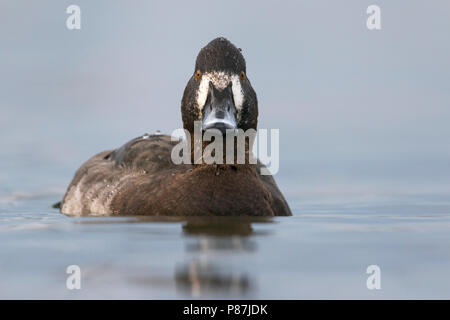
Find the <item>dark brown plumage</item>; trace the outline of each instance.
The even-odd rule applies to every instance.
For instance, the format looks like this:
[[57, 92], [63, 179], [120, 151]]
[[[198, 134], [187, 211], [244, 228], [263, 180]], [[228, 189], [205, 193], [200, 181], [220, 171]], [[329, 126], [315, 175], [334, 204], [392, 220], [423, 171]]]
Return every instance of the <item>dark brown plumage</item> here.
[[[188, 164], [175, 165], [171, 159], [172, 148], [179, 142], [166, 135], [144, 135], [129, 142], [117, 150], [102, 152], [89, 159], [76, 173], [61, 203], [61, 212], [70, 215], [139, 215], [170, 216], [287, 216], [292, 214], [272, 176], [265, 176], [258, 174], [262, 164], [198, 164], [194, 165]], [[226, 80], [229, 87], [234, 75], [245, 72], [245, 61], [240, 51], [225, 38], [217, 38], [201, 50], [195, 67], [203, 72], [220, 70], [218, 84]], [[237, 92], [243, 96], [232, 96], [236, 93], [230, 91], [228, 103], [232, 103], [233, 110], [237, 110], [236, 122], [239, 129], [256, 129], [258, 111], [256, 95], [247, 77], [240, 79], [240, 83], [233, 82], [241, 88]], [[193, 76], [186, 87], [182, 102], [183, 125], [186, 130], [193, 134], [193, 121], [202, 121], [202, 107], [198, 102], [200, 83], [199, 79]], [[242, 102], [234, 108], [236, 97]]]
[[116, 150], [101, 152], [87, 161], [77, 172], [62, 202], [61, 212], [71, 215], [156, 215], [193, 216], [198, 215], [263, 216], [291, 215], [288, 205], [271, 176], [261, 176], [256, 171], [262, 164], [251, 165], [173, 165], [170, 156], [172, 148], [177, 142], [172, 142], [169, 136], [161, 135], [153, 135], [145, 139], [141, 137], [133, 140]]

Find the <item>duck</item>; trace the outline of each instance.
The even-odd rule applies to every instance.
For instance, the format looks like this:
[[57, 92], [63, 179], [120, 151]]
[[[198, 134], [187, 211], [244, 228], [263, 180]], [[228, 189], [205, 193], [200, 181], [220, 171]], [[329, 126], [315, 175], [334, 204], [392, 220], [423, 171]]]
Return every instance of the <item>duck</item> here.
[[[267, 217], [292, 215], [290, 208], [272, 176], [259, 174], [265, 166], [258, 160], [251, 164], [247, 156], [244, 163], [210, 163], [198, 162], [174, 163], [172, 154], [182, 139], [156, 132], [155, 134], [145, 134], [126, 143], [117, 149], [100, 152], [85, 162], [76, 172], [59, 206], [61, 213], [70, 216], [173, 216], [177, 217], [200, 216], [260, 216]], [[224, 37], [220, 37], [213, 40], [200, 50], [196, 59], [195, 68], [186, 85], [181, 102], [181, 112], [183, 127], [187, 135], [195, 135], [196, 124], [200, 124], [203, 130], [213, 129], [223, 132], [230, 129], [257, 130], [258, 104], [256, 93], [251, 84], [246, 71], [246, 62], [241, 50]], [[187, 151], [194, 155], [194, 147], [192, 143]], [[246, 142], [246, 154], [250, 153], [251, 145]]]

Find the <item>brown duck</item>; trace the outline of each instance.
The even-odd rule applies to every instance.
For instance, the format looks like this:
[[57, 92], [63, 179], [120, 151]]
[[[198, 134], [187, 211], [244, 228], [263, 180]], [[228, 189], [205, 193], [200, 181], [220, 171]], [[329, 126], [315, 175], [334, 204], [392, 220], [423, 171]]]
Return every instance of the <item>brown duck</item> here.
[[[286, 216], [292, 215], [288, 205], [271, 175], [261, 175], [260, 171], [264, 166], [259, 161], [255, 164], [251, 164], [247, 156], [244, 164], [191, 164], [187, 163], [175, 164], [171, 157], [173, 148], [180, 142], [170, 136], [158, 134], [145, 135], [130, 141], [116, 150], [101, 152], [85, 162], [76, 173], [60, 205], [61, 212], [68, 215], [136, 215], [169, 216]], [[258, 112], [257, 97], [246, 75], [246, 66], [244, 58], [239, 49], [224, 38], [217, 38], [201, 49], [198, 55], [194, 73], [188, 82], [182, 99], [181, 108], [184, 129], [193, 137], [194, 133], [194, 123], [199, 120], [203, 130], [214, 129], [224, 132], [228, 129], [256, 130]], [[248, 156], [252, 144], [247, 141], [245, 151]], [[194, 156], [194, 142], [190, 148], [192, 160]]]

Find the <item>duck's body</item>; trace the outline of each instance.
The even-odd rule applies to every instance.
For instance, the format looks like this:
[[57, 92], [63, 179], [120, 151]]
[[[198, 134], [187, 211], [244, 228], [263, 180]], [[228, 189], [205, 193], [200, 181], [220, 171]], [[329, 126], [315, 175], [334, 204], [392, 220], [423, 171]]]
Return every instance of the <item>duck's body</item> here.
[[[180, 216], [210, 215], [253, 216], [282, 216], [291, 215], [290, 209], [272, 177], [260, 175], [262, 164], [252, 164], [248, 157], [243, 164], [205, 164], [210, 162], [194, 161], [195, 164], [176, 164], [172, 159], [172, 150], [179, 141], [172, 141], [171, 137], [162, 135], [145, 135], [129, 142], [119, 149], [100, 153], [88, 160], [77, 172], [67, 191], [61, 204], [61, 212], [70, 215], [157, 215]], [[256, 95], [246, 75], [245, 59], [237, 48], [224, 38], [216, 38], [201, 50], [196, 60], [196, 70], [189, 80], [184, 92], [181, 109], [184, 129], [187, 135], [195, 136], [195, 125], [201, 123], [201, 132], [220, 132], [224, 142], [228, 135], [227, 130], [238, 131], [246, 131], [256, 130], [257, 125], [258, 109]], [[190, 151], [194, 158], [197, 151], [206, 150], [208, 146], [191, 143]], [[248, 142], [244, 147], [246, 155], [250, 154], [252, 143]], [[234, 150], [226, 145], [225, 151]]]
[[291, 215], [288, 205], [272, 177], [258, 174], [261, 164], [253, 165], [175, 165], [171, 160], [171, 150], [178, 142], [165, 135], [145, 135], [129, 142], [120, 148], [113, 151], [102, 152], [89, 159], [76, 173], [61, 204], [61, 212], [70, 215], [166, 215], [170, 216], [221, 215], [270, 216]]

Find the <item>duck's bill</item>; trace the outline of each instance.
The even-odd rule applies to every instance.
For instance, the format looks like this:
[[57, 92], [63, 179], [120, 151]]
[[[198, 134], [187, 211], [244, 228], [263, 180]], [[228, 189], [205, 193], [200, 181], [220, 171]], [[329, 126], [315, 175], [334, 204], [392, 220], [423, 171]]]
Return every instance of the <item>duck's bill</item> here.
[[205, 131], [209, 129], [216, 129], [220, 130], [223, 134], [225, 134], [227, 129], [237, 129], [237, 125], [236, 121], [235, 116], [229, 113], [230, 112], [225, 112], [223, 116], [222, 117], [221, 112], [219, 112], [219, 116], [216, 114], [218, 113], [213, 111], [209, 113], [206, 117], [204, 117], [202, 124], [202, 130]]
[[237, 129], [236, 108], [234, 103], [233, 94], [231, 89], [231, 85], [226, 88], [222, 91], [218, 91], [210, 82], [210, 86], [207, 100], [203, 109], [203, 113], [202, 130], [205, 131], [209, 129], [219, 129], [224, 135], [227, 129]]

